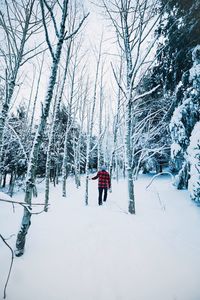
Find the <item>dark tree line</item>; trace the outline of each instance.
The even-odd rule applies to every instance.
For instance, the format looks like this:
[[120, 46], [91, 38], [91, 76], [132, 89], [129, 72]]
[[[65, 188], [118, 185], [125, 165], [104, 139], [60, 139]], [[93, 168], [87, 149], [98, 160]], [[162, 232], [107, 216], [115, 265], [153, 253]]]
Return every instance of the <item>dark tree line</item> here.
[[[11, 196], [16, 185], [20, 187], [23, 185], [27, 170], [28, 158], [34, 139], [34, 132], [37, 128], [37, 125], [32, 134], [27, 134], [28, 130], [28, 125], [26, 117], [27, 107], [22, 105], [17, 108], [15, 113], [10, 116], [8, 125], [5, 136], [3, 156], [3, 171], [1, 184], [1, 188], [5, 188]], [[50, 179], [54, 184], [58, 183], [58, 179], [62, 174], [62, 166], [64, 146], [64, 137], [67, 120], [70, 117], [67, 112], [66, 107], [62, 105], [59, 112], [59, 116], [54, 137], [53, 147], [51, 157]], [[73, 141], [78, 142], [80, 129], [79, 125], [75, 124], [69, 131], [68, 145], [67, 146], [69, 155], [67, 165], [67, 175], [74, 175], [75, 155]], [[45, 174], [50, 125], [47, 125], [40, 148], [40, 149], [36, 173], [39, 178], [43, 178]], [[80, 142], [81, 146], [80, 147], [81, 157], [80, 172], [84, 174], [86, 161], [85, 162], [86, 148], [86, 136], [83, 135]], [[90, 169], [97, 168], [97, 151], [94, 152], [90, 159]], [[96, 137], [94, 135], [91, 142], [93, 148], [96, 143]]]
[[[199, 154], [194, 154], [195, 149], [198, 149], [198, 140], [196, 135], [196, 146], [193, 145], [193, 151], [190, 145], [192, 140], [194, 145], [193, 131], [194, 127], [200, 120], [200, 73], [199, 69], [200, 57], [200, 20], [199, 16], [200, 8], [200, 1], [167, 1], [160, 1], [160, 9], [164, 11], [163, 17], [155, 33], [158, 38], [158, 45], [156, 54], [156, 63], [149, 71], [142, 82], [141, 87], [142, 90], [159, 85], [159, 87], [151, 97], [145, 100], [152, 102], [148, 106], [151, 110], [153, 102], [156, 107], [156, 111], [160, 106], [164, 108], [159, 115], [156, 122], [151, 124], [154, 129], [159, 123], [160, 129], [153, 143], [155, 142], [160, 144], [167, 145], [163, 155], [167, 155], [171, 171], [177, 174], [176, 179], [176, 184], [179, 189], [184, 188], [188, 188], [188, 183], [193, 196], [193, 189], [196, 189], [195, 196], [191, 198], [196, 201], [200, 201], [199, 178], [199, 169], [197, 166], [200, 159]], [[191, 157], [192, 155], [197, 160], [195, 168], [193, 165], [194, 161]], [[196, 176], [192, 175], [194, 169], [198, 170]]]

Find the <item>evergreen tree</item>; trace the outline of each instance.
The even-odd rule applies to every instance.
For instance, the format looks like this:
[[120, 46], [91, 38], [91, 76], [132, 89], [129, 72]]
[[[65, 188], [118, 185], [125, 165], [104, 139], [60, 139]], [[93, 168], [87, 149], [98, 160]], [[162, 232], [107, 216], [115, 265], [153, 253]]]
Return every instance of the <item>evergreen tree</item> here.
[[[200, 44], [193, 49], [192, 54], [193, 65], [189, 72], [189, 78], [188, 78], [190, 86], [187, 88], [183, 94], [182, 104], [178, 106], [174, 111], [170, 124], [171, 135], [172, 139], [172, 148], [171, 146], [172, 154], [172, 158], [175, 162], [176, 170], [179, 171], [177, 178], [177, 188], [187, 188], [188, 184], [190, 165], [190, 160], [188, 161], [187, 153], [187, 149], [189, 145], [190, 141], [190, 137], [194, 128], [195, 124], [200, 120], [200, 60]], [[190, 151], [191, 153], [191, 147], [189, 147]]]

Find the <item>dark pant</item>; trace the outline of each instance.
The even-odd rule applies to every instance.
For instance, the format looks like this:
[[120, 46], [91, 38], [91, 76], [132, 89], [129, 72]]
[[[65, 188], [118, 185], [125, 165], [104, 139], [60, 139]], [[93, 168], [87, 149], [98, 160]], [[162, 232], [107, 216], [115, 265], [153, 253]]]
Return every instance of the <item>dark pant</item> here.
[[103, 201], [105, 202], [107, 198], [107, 188], [98, 188], [99, 192], [99, 196], [98, 201], [99, 205], [102, 205], [102, 196], [104, 190], [104, 194]]

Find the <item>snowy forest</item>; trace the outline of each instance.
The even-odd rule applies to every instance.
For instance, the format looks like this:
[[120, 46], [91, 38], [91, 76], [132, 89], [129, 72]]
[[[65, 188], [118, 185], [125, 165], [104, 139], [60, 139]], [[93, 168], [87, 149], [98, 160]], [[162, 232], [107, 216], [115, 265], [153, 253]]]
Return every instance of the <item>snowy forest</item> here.
[[[0, 0], [0, 298], [11, 300], [81, 300], [200, 300], [199, 284], [200, 269], [199, 251], [200, 201], [200, 0], [93, 0]], [[97, 181], [91, 180], [103, 164], [106, 168], [111, 178], [111, 186], [107, 201], [99, 208]]]

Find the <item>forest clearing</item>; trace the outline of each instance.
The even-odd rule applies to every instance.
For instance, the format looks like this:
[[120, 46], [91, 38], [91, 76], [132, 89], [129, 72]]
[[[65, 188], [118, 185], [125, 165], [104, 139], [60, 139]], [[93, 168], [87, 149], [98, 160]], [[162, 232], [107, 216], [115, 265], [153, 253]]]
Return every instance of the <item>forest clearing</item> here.
[[[26, 254], [21, 258], [15, 258], [7, 293], [7, 300], [45, 299], [52, 300], [106, 299], [146, 300], [151, 299], [157, 300], [161, 299], [166, 300], [178, 299], [185, 300], [198, 300], [200, 296], [199, 286], [200, 242], [199, 232], [200, 220], [200, 212], [198, 207], [189, 201], [188, 191], [177, 191], [167, 175], [157, 179], [146, 189], [152, 178], [150, 175], [143, 175], [136, 183], [137, 214], [134, 219], [127, 211], [126, 194], [126, 180], [113, 181], [113, 190], [102, 207], [98, 206], [96, 182], [91, 182], [89, 189], [89, 205], [85, 207], [83, 196], [84, 188], [76, 189], [73, 178], [69, 179], [69, 194], [67, 198], [62, 197], [59, 188], [52, 188], [50, 192], [52, 201], [48, 213], [33, 216], [28, 240], [26, 246]], [[16, 206], [14, 214], [11, 205], [4, 203], [1, 207], [0, 219], [2, 228], [6, 229], [2, 234], [7, 237], [15, 232], [24, 209]], [[0, 289], [2, 293], [10, 260], [10, 254], [7, 248], [1, 244], [1, 266]], [[38, 201], [42, 201], [44, 193], [44, 186], [41, 186]], [[13, 236], [8, 242], [14, 247], [15, 237]], [[15, 196], [16, 201], [21, 199], [21, 194]]]

